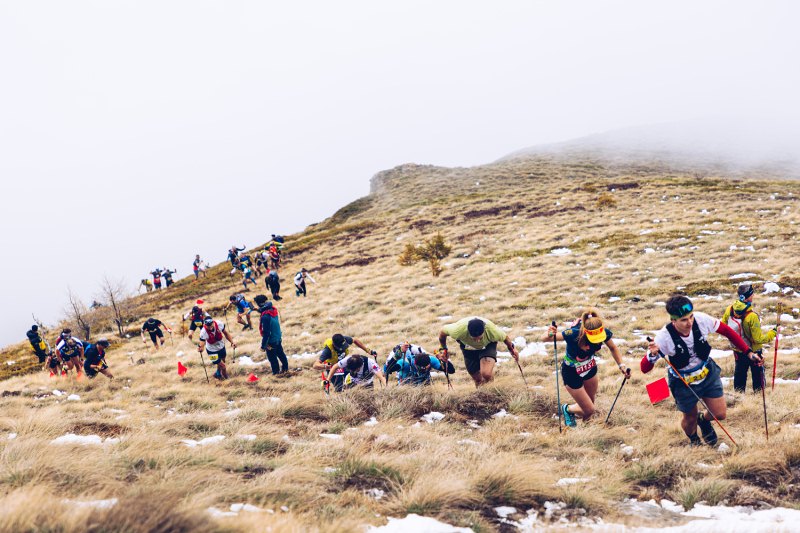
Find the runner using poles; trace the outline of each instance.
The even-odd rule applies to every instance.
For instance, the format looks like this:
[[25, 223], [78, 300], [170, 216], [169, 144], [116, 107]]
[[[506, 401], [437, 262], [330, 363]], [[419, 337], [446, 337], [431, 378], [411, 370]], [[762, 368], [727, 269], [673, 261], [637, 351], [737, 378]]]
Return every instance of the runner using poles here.
[[227, 310], [231, 305], [235, 305], [237, 309], [237, 322], [243, 326], [242, 330], [252, 329], [252, 325], [250, 315], [254, 310], [253, 305], [246, 300], [245, 296], [240, 293], [237, 293], [229, 297], [229, 303], [224, 307], [223, 311], [226, 315]]
[[188, 338], [191, 342], [194, 331], [199, 328], [202, 328], [205, 319], [211, 316], [199, 306], [204, 302], [201, 300], [197, 300], [197, 305], [193, 306], [191, 310], [183, 316], [183, 320], [190, 320]]
[[[313, 362], [313, 369], [325, 371], [349, 355], [350, 346], [355, 345], [369, 355], [376, 356], [378, 352], [368, 349], [362, 341], [356, 338], [336, 333], [331, 338], [327, 339], [317, 361]], [[346, 372], [343, 368], [339, 367], [338, 371], [330, 377], [326, 377], [326, 380], [334, 385], [334, 391], [339, 392], [343, 390]]]
[[[766, 332], [762, 330], [759, 317], [752, 307], [754, 294], [754, 289], [750, 282], [739, 285], [737, 290], [738, 298], [734, 303], [726, 308], [721, 320], [733, 330], [744, 340], [751, 352], [756, 353], [761, 357], [763, 344], [770, 342], [777, 336], [777, 328]], [[757, 392], [762, 388], [764, 380], [764, 371], [763, 362], [755, 362], [734, 347], [735, 366], [733, 384], [735, 392], [745, 393], [748, 371], [752, 374], [752, 391]]]
[[630, 370], [622, 363], [620, 351], [612, 339], [613, 333], [604, 323], [598, 311], [592, 307], [582, 310], [580, 318], [574, 321], [570, 327], [559, 333], [556, 327], [551, 324], [548, 328], [548, 333], [541, 340], [566, 341], [566, 351], [560, 370], [565, 388], [575, 401], [572, 405], [564, 403], [559, 408], [567, 426], [576, 428], [575, 414], [586, 422], [596, 411], [595, 399], [599, 384], [596, 357], [604, 345], [608, 347], [620, 371], [625, 378], [630, 377]]
[[219, 380], [224, 380], [229, 378], [225, 361], [226, 357], [225, 340], [226, 338], [235, 351], [236, 344], [225, 327], [225, 323], [219, 323], [209, 317], [204, 320], [204, 325], [201, 330], [198, 348], [202, 360], [202, 353], [204, 348], [206, 348], [211, 364], [217, 365], [217, 370], [213, 376]]
[[[670, 322], [659, 330], [654, 341], [650, 340], [647, 353], [642, 359], [640, 365], [643, 373], [650, 372], [659, 358], [664, 358], [668, 365], [668, 383], [678, 409], [682, 414], [681, 427], [694, 447], [703, 444], [696, 432], [699, 425], [704, 441], [711, 446], [716, 445], [718, 438], [711, 421], [715, 420], [726, 434], [735, 443], [721, 423], [726, 417], [727, 408], [720, 377], [720, 368], [710, 356], [711, 348], [706, 337], [711, 333], [716, 332], [726, 337], [745, 356], [756, 362], [761, 360], [759, 355], [751, 352], [745, 341], [727, 325], [704, 313], [694, 311], [692, 301], [684, 295], [673, 295], [666, 301], [666, 310], [670, 317]], [[699, 413], [698, 402], [706, 409]]]
[[92, 380], [99, 373], [101, 373], [110, 379], [114, 378], [113, 374], [107, 369], [109, 368], [105, 360], [105, 351], [110, 345], [109, 341], [104, 338], [100, 338], [95, 344], [88, 344], [85, 349], [84, 354], [85, 358], [84, 365], [84, 370], [87, 376]]
[[494, 379], [493, 372], [497, 357], [497, 343], [501, 341], [505, 343], [513, 358], [518, 361], [519, 355], [508, 335], [489, 320], [479, 317], [466, 317], [454, 323], [446, 325], [439, 331], [439, 340], [443, 358], [445, 362], [449, 362], [449, 353], [447, 347], [447, 337], [451, 337], [458, 342], [463, 354], [466, 368], [475, 383], [476, 388], [490, 382]]
[[406, 341], [395, 346], [387, 357], [384, 367], [384, 373], [387, 377], [397, 370], [398, 385], [408, 384], [417, 386], [431, 384], [431, 370], [443, 371], [447, 375], [456, 371], [451, 362], [443, 363], [436, 357], [428, 353], [421, 347]]

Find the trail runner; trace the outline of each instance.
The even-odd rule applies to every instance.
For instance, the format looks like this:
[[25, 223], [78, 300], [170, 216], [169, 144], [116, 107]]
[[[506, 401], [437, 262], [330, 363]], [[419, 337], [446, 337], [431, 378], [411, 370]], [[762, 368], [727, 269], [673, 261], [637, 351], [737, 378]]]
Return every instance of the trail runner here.
[[710, 356], [711, 348], [706, 337], [711, 333], [716, 332], [726, 337], [742, 354], [757, 363], [761, 361], [761, 357], [751, 351], [744, 340], [727, 325], [704, 313], [694, 311], [692, 301], [684, 295], [674, 295], [666, 301], [666, 310], [670, 317], [670, 322], [657, 332], [655, 339], [648, 345], [648, 354], [643, 357], [640, 364], [642, 372], [648, 373], [661, 356], [666, 357], [698, 396], [704, 401], [710, 412], [699, 412], [697, 399], [682, 381], [677, 377], [672, 369], [668, 367], [668, 383], [678, 409], [682, 413], [681, 426], [693, 447], [702, 444], [696, 432], [699, 425], [705, 443], [714, 446], [717, 442], [717, 435], [712, 424], [713, 416], [721, 421], [725, 419], [727, 409], [720, 377], [720, 369]]
[[619, 350], [612, 339], [613, 333], [604, 323], [597, 309], [590, 308], [584, 310], [579, 318], [568, 328], [559, 333], [556, 327], [549, 325], [547, 334], [539, 340], [546, 341], [558, 340], [566, 342], [566, 353], [562, 361], [561, 374], [566, 389], [576, 403], [572, 405], [565, 403], [560, 406], [566, 425], [572, 427], [577, 425], [575, 417], [579, 416], [586, 422], [596, 411], [595, 398], [599, 384], [596, 357], [605, 343], [624, 377], [630, 377], [630, 369], [623, 364]]
[[[756, 353], [761, 357], [763, 345], [774, 340], [778, 331], [774, 329], [764, 332], [761, 327], [759, 316], [752, 308], [754, 293], [753, 285], [745, 282], [737, 288], [738, 298], [733, 304], [727, 307], [722, 317], [721, 321], [741, 336], [752, 352]], [[755, 362], [734, 347], [735, 366], [733, 384], [735, 391], [744, 393], [746, 389], [748, 370], [752, 377], [752, 387], [754, 392], [760, 392], [764, 382], [764, 369], [763, 364]]]
[[282, 345], [282, 333], [278, 311], [264, 294], [255, 296], [254, 301], [258, 307], [260, 315], [259, 330], [262, 337], [261, 348], [266, 354], [271, 366], [272, 374], [275, 375], [288, 372], [288, 360]]
[[224, 323], [216, 321], [209, 317], [204, 320], [204, 325], [201, 331], [198, 347], [198, 351], [202, 353], [203, 349], [207, 348], [207, 353], [212, 364], [217, 365], [217, 370], [213, 375], [216, 379], [223, 380], [228, 379], [227, 368], [225, 362], [226, 358], [225, 339], [227, 339], [231, 346], [235, 348], [236, 344], [225, 327]]
[[508, 335], [489, 320], [479, 317], [466, 317], [454, 323], [446, 325], [440, 330], [439, 337], [442, 358], [445, 362], [449, 362], [449, 353], [447, 347], [447, 337], [451, 337], [458, 342], [463, 354], [466, 368], [477, 387], [493, 381], [493, 372], [497, 357], [497, 343], [501, 341], [505, 343], [513, 358], [518, 362], [519, 354]]

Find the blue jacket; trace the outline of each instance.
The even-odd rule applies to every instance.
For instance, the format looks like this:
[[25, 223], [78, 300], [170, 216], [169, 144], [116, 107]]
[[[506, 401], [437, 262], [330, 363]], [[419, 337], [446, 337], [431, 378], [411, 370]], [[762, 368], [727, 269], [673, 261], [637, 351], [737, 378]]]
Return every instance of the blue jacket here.
[[260, 332], [262, 336], [261, 349], [266, 351], [267, 345], [273, 346], [282, 342], [282, 333], [277, 309], [273, 307], [272, 302], [267, 302], [262, 306], [258, 308], [261, 316], [259, 326]]

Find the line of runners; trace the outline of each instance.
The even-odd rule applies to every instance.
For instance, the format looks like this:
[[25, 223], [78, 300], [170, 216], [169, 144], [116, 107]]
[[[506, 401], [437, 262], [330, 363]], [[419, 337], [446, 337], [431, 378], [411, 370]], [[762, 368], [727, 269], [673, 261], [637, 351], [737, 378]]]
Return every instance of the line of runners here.
[[[710, 356], [709, 333], [720, 333], [733, 345], [735, 361], [734, 387], [737, 392], [744, 392], [748, 373], [752, 375], [752, 388], [758, 393], [764, 386], [762, 346], [776, 338], [778, 327], [765, 332], [753, 307], [754, 289], [750, 283], [738, 286], [737, 300], [725, 309], [720, 320], [694, 310], [691, 300], [682, 294], [670, 297], [665, 306], [671, 320], [651, 340], [639, 366], [643, 373], [649, 373], [660, 358], [668, 360], [668, 385], [678, 409], [682, 414], [680, 424], [693, 446], [702, 443], [696, 432], [699, 426], [704, 442], [715, 445], [718, 437], [710, 421], [723, 421], [727, 415], [719, 367]], [[509, 335], [483, 317], [468, 317], [442, 327], [438, 337], [440, 348], [432, 353], [406, 340], [394, 346], [381, 367], [374, 351], [357, 338], [337, 333], [327, 339], [313, 368], [321, 372], [321, 381], [327, 393], [332, 384], [335, 391], [357, 386], [373, 387], [376, 375], [382, 384], [388, 384], [389, 376], [396, 372], [398, 384], [422, 385], [431, 383], [431, 370], [455, 373], [446, 340], [450, 337], [460, 346], [466, 369], [477, 387], [492, 381], [497, 357], [497, 344], [502, 341], [513, 358], [518, 361], [519, 355]], [[564, 341], [566, 352], [561, 362], [560, 373], [564, 385], [574, 402], [560, 405], [559, 410], [568, 426], [575, 427], [577, 417], [587, 421], [596, 411], [595, 399], [599, 384], [596, 358], [605, 344], [624, 377], [629, 378], [632, 372], [624, 364], [611, 332], [596, 309], [590, 308], [563, 330], [551, 325], [542, 341]], [[27, 334], [37, 356], [53, 374], [82, 370], [92, 378], [99, 372], [113, 379], [104, 357], [107, 338], [86, 345], [65, 329], [56, 341], [54, 351], [39, 335], [36, 325]], [[250, 313], [258, 311], [261, 346], [275, 376], [288, 372], [288, 361], [283, 347], [279, 312], [266, 295], [258, 294], [251, 304], [242, 293], [230, 295], [223, 312], [234, 305], [243, 331], [253, 329]], [[211, 363], [217, 367], [214, 377], [221, 380], [228, 379], [225, 340], [235, 349], [236, 343], [223, 322], [215, 319], [201, 307], [199, 301], [182, 319], [189, 320], [189, 340], [199, 330], [198, 351], [207, 353]], [[279, 252], [275, 258], [268, 252], [279, 248], [273, 239], [266, 255], [260, 254], [255, 268], [266, 267], [265, 283], [275, 301], [281, 300], [278, 274], [271, 268], [280, 265]], [[157, 350], [165, 341], [162, 326], [172, 335], [172, 330], [156, 318], [149, 318], [141, 328], [143, 343], [147, 332]], [[229, 252], [229, 260], [235, 269], [243, 269], [243, 284], [247, 289], [248, 271], [252, 260], [235, 245]], [[304, 268], [295, 276], [296, 296], [306, 296], [305, 279], [315, 282]], [[364, 355], [350, 353], [352, 345], [358, 347]]]

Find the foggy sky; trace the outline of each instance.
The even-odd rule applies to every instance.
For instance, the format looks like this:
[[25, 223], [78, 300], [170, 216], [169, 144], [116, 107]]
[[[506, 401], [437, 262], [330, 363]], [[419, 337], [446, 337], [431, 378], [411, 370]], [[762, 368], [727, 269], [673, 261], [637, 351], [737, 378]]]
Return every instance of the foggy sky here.
[[0, 175], [3, 187], [0, 277], [4, 283], [0, 345], [23, 339], [32, 312], [49, 324], [61, 316], [68, 285], [90, 302], [103, 276], [127, 279], [132, 290], [154, 266], [170, 266], [187, 275], [195, 252], [217, 264], [231, 244], [257, 245], [274, 233], [294, 233], [368, 192], [368, 180], [375, 172], [407, 162], [456, 166], [486, 163], [518, 149], [630, 126], [711, 117], [746, 119], [798, 118], [798, 8], [793, 2], [468, 2], [270, 2], [168, 1], [113, 2], [0, 0]]

